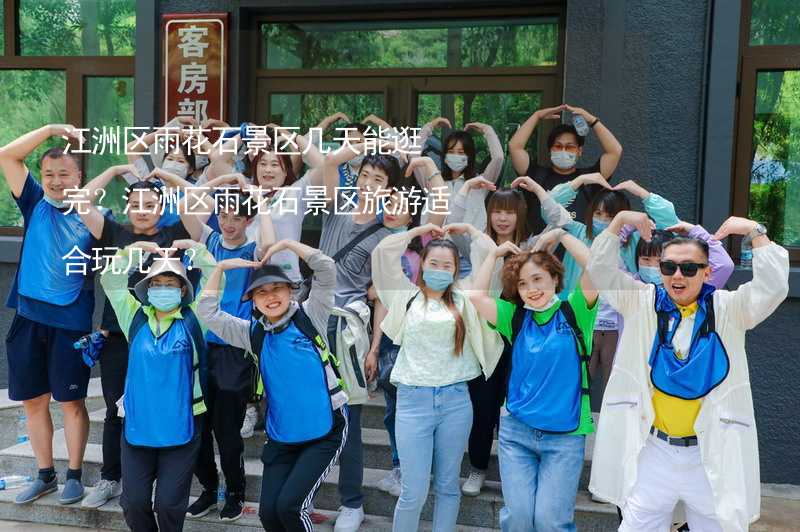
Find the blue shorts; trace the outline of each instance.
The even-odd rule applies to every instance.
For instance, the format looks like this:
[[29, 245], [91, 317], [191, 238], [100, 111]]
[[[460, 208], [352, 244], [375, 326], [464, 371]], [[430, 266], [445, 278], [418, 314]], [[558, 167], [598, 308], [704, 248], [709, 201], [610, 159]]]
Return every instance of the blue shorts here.
[[82, 360], [81, 352], [73, 348], [73, 343], [88, 332], [74, 331], [45, 325], [15, 314], [6, 338], [6, 347], [9, 370], [9, 398], [16, 401], [29, 400], [50, 392], [54, 400], [61, 402], [85, 399], [91, 370]]

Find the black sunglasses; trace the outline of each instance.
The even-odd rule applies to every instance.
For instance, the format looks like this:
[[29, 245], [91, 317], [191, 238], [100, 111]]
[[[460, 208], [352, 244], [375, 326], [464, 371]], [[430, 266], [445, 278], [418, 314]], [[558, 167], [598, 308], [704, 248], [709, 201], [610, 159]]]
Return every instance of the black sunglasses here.
[[699, 269], [707, 267], [709, 264], [701, 263], [695, 263], [691, 262], [677, 263], [673, 261], [660, 261], [660, 270], [662, 274], [669, 276], [674, 275], [679, 268], [683, 276], [688, 277], [694, 277], [697, 273]]

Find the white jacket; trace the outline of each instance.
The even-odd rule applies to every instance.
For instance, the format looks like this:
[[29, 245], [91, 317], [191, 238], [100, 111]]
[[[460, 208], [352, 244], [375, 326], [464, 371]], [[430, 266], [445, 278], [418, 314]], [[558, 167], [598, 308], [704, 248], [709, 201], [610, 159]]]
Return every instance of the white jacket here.
[[[730, 358], [730, 372], [724, 381], [704, 398], [694, 428], [697, 435], [703, 464], [713, 492], [716, 515], [724, 532], [745, 531], [760, 516], [760, 479], [757, 437], [745, 348], [745, 331], [753, 328], [770, 315], [788, 295], [789, 253], [776, 243], [753, 249], [753, 280], [732, 291], [718, 290], [713, 294], [716, 328]], [[605, 230], [593, 243], [587, 268], [592, 281], [602, 295], [626, 320], [604, 397], [596, 435], [589, 488], [595, 495], [620, 507], [624, 505], [637, 479], [638, 455], [644, 446], [655, 416], [652, 404], [652, 387], [648, 361], [657, 328], [657, 317], [654, 307], [655, 287], [630, 278], [618, 268], [619, 238]]]

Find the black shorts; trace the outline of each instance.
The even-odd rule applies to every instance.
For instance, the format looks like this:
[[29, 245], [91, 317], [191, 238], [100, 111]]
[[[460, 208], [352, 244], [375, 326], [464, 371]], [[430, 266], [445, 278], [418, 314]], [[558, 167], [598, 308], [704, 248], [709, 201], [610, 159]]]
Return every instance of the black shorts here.
[[15, 314], [6, 338], [6, 347], [9, 370], [9, 398], [16, 401], [21, 401], [33, 399], [49, 392], [56, 401], [63, 402], [78, 400], [86, 397], [91, 370], [82, 360], [81, 352], [73, 347], [74, 342], [89, 331], [74, 331], [45, 325]]

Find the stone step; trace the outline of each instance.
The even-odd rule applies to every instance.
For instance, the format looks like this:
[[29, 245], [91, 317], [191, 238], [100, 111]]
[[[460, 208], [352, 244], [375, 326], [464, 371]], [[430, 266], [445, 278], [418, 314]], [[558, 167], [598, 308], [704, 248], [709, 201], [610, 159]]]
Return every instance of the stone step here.
[[[79, 504], [64, 506], [58, 503], [57, 493], [50, 494], [29, 505], [20, 506], [13, 503], [17, 490], [0, 492], [0, 519], [8, 519], [30, 523], [42, 523], [91, 529], [96, 530], [128, 530], [118, 498], [95, 510], [82, 508]], [[222, 530], [229, 532], [248, 532], [263, 531], [258, 515], [258, 504], [247, 502], [245, 509], [245, 516], [234, 522], [221, 522], [217, 514], [211, 513], [201, 519], [186, 519], [183, 530], [187, 532], [215, 532]], [[391, 532], [391, 518], [383, 516], [366, 515], [360, 531], [365, 532]], [[323, 531], [332, 531], [337, 513], [323, 510], [318, 512], [328, 517], [327, 521], [315, 526], [315, 530]], [[477, 527], [459, 526], [457, 530], [461, 532], [487, 532], [491, 529]], [[431, 522], [421, 522], [420, 530], [429, 531], [433, 528]], [[25, 529], [33, 531], [33, 526]]]
[[[391, 451], [388, 432], [383, 428], [362, 428], [363, 455], [364, 467], [369, 468], [386, 470], [391, 469]], [[244, 440], [245, 446], [244, 459], [260, 459], [265, 437], [263, 431], [257, 431], [252, 437]], [[90, 413], [90, 426], [89, 443], [101, 444], [103, 428], [105, 409]], [[580, 484], [580, 489], [588, 489], [593, 439], [591, 435], [587, 438], [585, 461]], [[494, 440], [492, 447], [486, 480], [500, 481], [499, 468], [497, 451], [498, 441]], [[468, 477], [472, 469], [466, 452], [462, 462], [461, 477]]]
[[[476, 497], [463, 497], [458, 522], [463, 525], [490, 528], [497, 527], [499, 511], [502, 506], [502, 499], [499, 482], [488, 481], [483, 493]], [[577, 508], [580, 530], [613, 530], [616, 525], [616, 511], [611, 505], [592, 503], [587, 492], [581, 491]], [[365, 513], [389, 518], [392, 514], [396, 498], [379, 490], [376, 486], [387, 471], [365, 468], [363, 486]], [[0, 451], [0, 470], [4, 474], [17, 473], [30, 474], [36, 467], [30, 443], [25, 443]], [[338, 491], [338, 467], [334, 467], [330, 475], [323, 483], [315, 501], [316, 508], [328, 510], [338, 509], [340, 501]], [[85, 485], [93, 485], [99, 480], [101, 463], [101, 445], [89, 443], [86, 450], [83, 472]], [[260, 493], [262, 466], [260, 460], [246, 459], [245, 466], [247, 485], [245, 497], [249, 501], [257, 501]], [[56, 469], [62, 476], [67, 464], [67, 454], [61, 430], [54, 439], [54, 454]], [[432, 520], [432, 497], [430, 495], [421, 515], [423, 520]], [[191, 493], [196, 496], [200, 494], [202, 488], [194, 479]]]
[[[21, 402], [11, 400], [8, 395], [8, 389], [0, 389], [0, 428], [0, 448], [5, 448], [15, 444], [17, 439], [17, 422], [20, 416], [25, 413]], [[90, 379], [87, 392], [86, 405], [89, 412], [105, 408], [100, 379], [100, 377]], [[51, 401], [50, 409], [54, 428], [58, 429], [63, 428], [63, 412], [55, 401]]]

